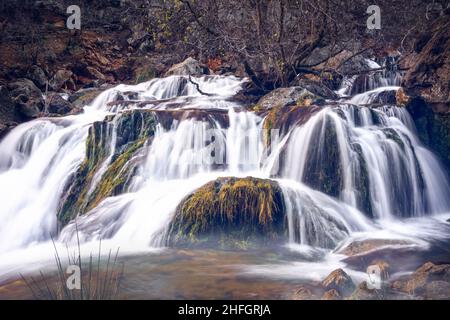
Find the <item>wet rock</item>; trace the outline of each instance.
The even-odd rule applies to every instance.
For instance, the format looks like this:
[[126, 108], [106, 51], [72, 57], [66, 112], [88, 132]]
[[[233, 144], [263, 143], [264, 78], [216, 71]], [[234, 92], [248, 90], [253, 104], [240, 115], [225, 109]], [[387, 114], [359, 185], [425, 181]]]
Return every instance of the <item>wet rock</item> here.
[[372, 251], [381, 249], [387, 246], [402, 245], [412, 245], [412, 243], [406, 240], [394, 239], [368, 239], [364, 240], [356, 240], [347, 245], [343, 248], [337, 249], [337, 253], [343, 254], [349, 256], [353, 256], [366, 253]]
[[321, 98], [310, 91], [300, 86], [295, 86], [297, 87], [279, 88], [274, 90], [262, 97], [254, 107], [253, 110], [254, 111], [261, 114], [266, 114], [274, 108], [282, 108], [286, 106], [291, 106], [295, 105], [304, 106], [310, 106], [315, 101]]
[[72, 72], [68, 70], [62, 69], [63, 70], [58, 70], [52, 78], [49, 83], [49, 87], [54, 91], [56, 92], [63, 88], [67, 83], [71, 81], [71, 78], [73, 74]]
[[425, 299], [440, 300], [446, 300], [450, 299], [450, 282], [444, 281], [433, 281], [431, 282], [426, 284], [424, 291], [425, 291], [423, 295]]
[[326, 99], [337, 99], [339, 98], [337, 94], [325, 85], [320, 81], [316, 81], [309, 79], [299, 79], [294, 82], [295, 86], [303, 88], [307, 90], [313, 94], [321, 98]]
[[396, 93], [396, 103], [397, 105], [405, 108], [410, 101], [411, 99], [412, 98], [408, 96], [403, 88], [400, 88]]
[[372, 70], [375, 68], [372, 68], [368, 60], [362, 55], [356, 55], [356, 56], [346, 61], [345, 62], [338, 70], [341, 74], [347, 75], [358, 74], [367, 72], [368, 70]]
[[[407, 293], [417, 295], [421, 295], [426, 294], [427, 286], [430, 283], [434, 281], [439, 281], [450, 282], [450, 264], [435, 265], [431, 262], [427, 262], [419, 268], [411, 275], [410, 279], [406, 282], [405, 289]], [[450, 298], [450, 291], [448, 294]]]
[[85, 89], [81, 89], [74, 93], [70, 95], [68, 101], [73, 104], [74, 107], [78, 108], [82, 108], [85, 106], [90, 104], [103, 90], [104, 89], [92, 88], [89, 88]]
[[[115, 129], [112, 125], [113, 116], [107, 118], [103, 121], [94, 122], [89, 131], [86, 146], [86, 154], [85, 159], [64, 190], [57, 221], [63, 226], [70, 222], [75, 216], [84, 214], [95, 206], [106, 197], [120, 194], [126, 191], [128, 184], [135, 169], [142, 159], [136, 156], [147, 141], [153, 137], [156, 127], [156, 117], [154, 112], [148, 111], [134, 110], [122, 113], [117, 120]], [[117, 137], [114, 154], [112, 156], [110, 164], [95, 187], [91, 190], [91, 181], [105, 159], [109, 156], [111, 136], [114, 128], [117, 133]]]
[[355, 290], [355, 285], [352, 280], [350, 276], [341, 269], [336, 269], [327, 276], [322, 282], [322, 286], [328, 291], [332, 290], [336, 290], [340, 295], [345, 296], [349, 295]]
[[314, 296], [310, 289], [307, 288], [302, 286], [293, 293], [291, 297], [292, 300], [310, 300], [314, 299]]
[[54, 114], [65, 115], [71, 113], [75, 110], [74, 106], [67, 100], [63, 98], [60, 94], [54, 93], [53, 93], [48, 96], [47, 101], [47, 112]]
[[283, 194], [277, 182], [271, 180], [259, 179], [251, 177], [241, 178], [228, 177], [226, 178], [219, 178], [206, 184], [184, 199], [178, 206], [174, 217], [171, 223], [170, 230], [167, 241], [170, 246], [177, 246], [208, 245], [213, 244], [226, 247], [230, 240], [251, 241], [285, 239], [285, 215]]
[[39, 89], [44, 90], [45, 90], [47, 82], [47, 77], [45, 73], [39, 66], [33, 65], [30, 69], [27, 75], [27, 78], [33, 81], [33, 82]]
[[447, 173], [450, 174], [450, 130], [450, 56], [448, 53], [450, 49], [450, 30], [448, 27], [448, 20], [450, 16], [450, 10], [446, 9], [444, 13], [416, 43], [416, 52], [410, 55], [404, 65], [409, 68], [404, 77], [402, 85], [411, 99], [407, 106], [408, 110], [411, 114], [417, 128], [419, 136], [423, 142], [439, 155], [442, 161], [447, 166]]
[[174, 65], [166, 72], [165, 76], [176, 75], [186, 75], [199, 76], [204, 75], [209, 73], [207, 67], [203, 66], [196, 60], [190, 57], [184, 61], [178, 64]]
[[10, 92], [10, 95], [16, 107], [17, 112], [24, 118], [27, 119], [37, 117], [40, 112], [44, 110], [44, 100], [41, 92], [34, 84], [31, 80], [25, 79], [21, 79], [14, 82], [8, 84], [8, 88]]
[[376, 289], [369, 289], [366, 281], [361, 282], [349, 298], [349, 300], [376, 300], [380, 299], [380, 296]]
[[321, 299], [324, 300], [342, 300], [342, 297], [338, 291], [334, 289], [332, 289], [327, 291], [323, 294], [323, 295]]

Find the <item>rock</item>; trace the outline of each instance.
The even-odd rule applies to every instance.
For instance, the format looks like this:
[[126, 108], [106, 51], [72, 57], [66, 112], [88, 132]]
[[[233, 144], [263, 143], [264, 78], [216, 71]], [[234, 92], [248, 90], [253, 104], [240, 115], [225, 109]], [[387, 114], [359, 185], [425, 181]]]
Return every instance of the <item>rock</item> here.
[[369, 70], [375, 69], [371, 66], [371, 65], [369, 61], [362, 55], [356, 55], [356, 56], [346, 61], [338, 70], [341, 74], [348, 75], [363, 73]]
[[295, 292], [291, 297], [292, 300], [310, 300], [314, 299], [314, 297], [310, 289], [307, 288], [303, 286], [301, 287], [295, 291]]
[[404, 87], [407, 94], [416, 97], [420, 97], [429, 104], [434, 111], [438, 111], [441, 107], [443, 112], [450, 110], [450, 86], [448, 85], [450, 81], [450, 56], [448, 53], [450, 49], [450, 28], [448, 28], [448, 20], [450, 16], [450, 10], [446, 10], [444, 15], [433, 24], [430, 30], [421, 37], [416, 44], [416, 48], [417, 54], [411, 58], [409, 68], [404, 77], [402, 86]]
[[411, 98], [406, 94], [404, 89], [402, 88], [401, 88], [397, 90], [396, 95], [396, 103], [397, 105], [402, 107], [406, 107], [409, 102], [410, 102]]
[[81, 89], [70, 95], [68, 101], [73, 104], [74, 108], [82, 108], [85, 106], [90, 104], [103, 90], [104, 89], [92, 88], [89, 88], [85, 89]]
[[8, 84], [8, 88], [10, 92], [10, 95], [14, 103], [19, 114], [25, 119], [30, 119], [38, 116], [38, 115], [44, 108], [44, 100], [41, 92], [35, 85], [31, 80], [25, 79], [20, 79], [16, 81]]
[[300, 87], [307, 90], [312, 93], [312, 94], [324, 99], [337, 99], [339, 98], [337, 94], [325, 85], [319, 80], [320, 81], [316, 81], [309, 79], [297, 79], [294, 83], [293, 82], [294, 86]]
[[165, 76], [178, 75], [186, 75], [199, 76], [204, 75], [209, 73], [207, 69], [207, 67], [202, 66], [198, 61], [190, 57], [184, 61], [178, 64], [174, 65], [166, 72]]
[[285, 215], [283, 194], [277, 182], [270, 180], [260, 179], [251, 177], [243, 178], [226, 177], [217, 179], [206, 184], [185, 198], [178, 206], [170, 226], [170, 230], [167, 241], [170, 246], [188, 246], [214, 243], [227, 246], [229, 240], [236, 241], [244, 241], [255, 240], [256, 242], [269, 240], [285, 239]]
[[355, 290], [355, 285], [349, 275], [341, 269], [337, 269], [332, 272], [322, 281], [322, 285], [327, 291], [332, 290], [336, 290], [340, 295], [345, 296], [349, 295]]
[[450, 14], [450, 10], [446, 9], [444, 13], [416, 43], [416, 52], [410, 56], [408, 60], [405, 64], [409, 68], [404, 77], [402, 85], [405, 89], [406, 94], [412, 97], [407, 106], [408, 110], [411, 114], [417, 128], [419, 136], [423, 142], [439, 155], [442, 161], [446, 166], [448, 175], [450, 175], [450, 134], [450, 56], [448, 53], [450, 49], [450, 28], [448, 28], [448, 21]]
[[324, 300], [342, 300], [342, 297], [337, 290], [333, 289], [326, 291], [323, 295], [321, 299]]
[[63, 227], [78, 215], [83, 215], [108, 196], [118, 195], [126, 191], [131, 176], [142, 158], [136, 156], [147, 140], [153, 137], [157, 124], [155, 112], [148, 110], [133, 110], [122, 113], [116, 121], [117, 137], [115, 151], [110, 164], [94, 190], [90, 190], [91, 183], [95, 173], [109, 154], [112, 130], [108, 130], [114, 117], [108, 117], [103, 121], [94, 122], [89, 131], [86, 143], [86, 154], [85, 159], [67, 185], [63, 193], [64, 196], [60, 204], [61, 208], [58, 215], [58, 221]]
[[299, 106], [309, 106], [313, 104], [318, 100], [322, 98], [305, 88], [298, 86], [294, 86], [296, 87], [280, 88], [276, 89], [263, 96], [254, 107], [252, 110], [260, 114], [266, 114], [274, 108], [281, 108], [286, 106], [290, 106], [294, 105]]
[[369, 239], [365, 240], [356, 240], [352, 242], [346, 246], [342, 248], [338, 248], [336, 252], [342, 254], [349, 256], [354, 256], [367, 253], [371, 251], [377, 250], [387, 247], [385, 246], [402, 245], [412, 245], [412, 243], [406, 240], [394, 239]]
[[407, 293], [417, 295], [423, 295], [426, 291], [426, 287], [430, 282], [437, 281], [443, 281], [450, 282], [450, 264], [435, 265], [431, 262], [427, 262], [419, 268], [412, 274], [410, 278], [406, 283], [405, 289]]
[[73, 74], [71, 71], [63, 69], [59, 70], [58, 70], [52, 78], [49, 83], [49, 87], [54, 91], [56, 92], [63, 88], [66, 83], [70, 82], [71, 78]]
[[67, 114], [72, 113], [73, 110], [74, 112], [74, 107], [68, 100], [64, 99], [61, 95], [56, 93], [53, 93], [48, 96], [47, 101], [48, 99], [47, 106], [47, 112], [54, 114], [64, 115]]
[[366, 281], [363, 281], [363, 282], [359, 284], [355, 291], [353, 292], [349, 298], [351, 300], [377, 300], [381, 298], [375, 289], [369, 289]]
[[425, 289], [424, 298], [426, 299], [439, 300], [449, 300], [450, 298], [450, 282], [444, 281], [433, 281], [431, 282], [426, 284]]
[[30, 69], [27, 75], [27, 78], [33, 81], [33, 82], [39, 89], [44, 90], [46, 89], [47, 81], [47, 77], [45, 73], [39, 66], [33, 65]]
[[10, 92], [6, 86], [0, 86], [0, 138], [5, 135], [14, 124], [16, 122], [21, 122], [22, 120], [20, 116], [16, 110], [16, 106], [12, 99]]

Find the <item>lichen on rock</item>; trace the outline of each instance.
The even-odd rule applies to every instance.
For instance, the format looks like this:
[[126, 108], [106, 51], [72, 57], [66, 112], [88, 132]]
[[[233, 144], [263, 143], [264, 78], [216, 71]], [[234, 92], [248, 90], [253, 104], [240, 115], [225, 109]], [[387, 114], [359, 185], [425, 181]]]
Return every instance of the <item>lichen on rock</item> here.
[[284, 238], [286, 232], [284, 202], [281, 189], [275, 181], [253, 178], [254, 177], [240, 178], [228, 177], [217, 179], [206, 184], [184, 199], [178, 206], [168, 232], [167, 241], [170, 246], [187, 246], [203, 244], [211, 241], [227, 245], [227, 240], [254, 240], [269, 239], [273, 240]]

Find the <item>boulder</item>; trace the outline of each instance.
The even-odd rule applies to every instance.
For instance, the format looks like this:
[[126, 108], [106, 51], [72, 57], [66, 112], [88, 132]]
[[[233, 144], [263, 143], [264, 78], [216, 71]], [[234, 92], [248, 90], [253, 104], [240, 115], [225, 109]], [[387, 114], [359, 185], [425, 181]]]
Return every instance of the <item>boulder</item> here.
[[60, 209], [58, 215], [58, 220], [61, 226], [65, 225], [78, 215], [83, 215], [107, 197], [118, 195], [126, 191], [131, 177], [141, 158], [135, 156], [154, 134], [157, 122], [155, 112], [148, 110], [134, 110], [121, 113], [115, 123], [117, 136], [115, 151], [110, 164], [93, 190], [90, 190], [92, 179], [101, 166], [104, 160], [109, 156], [112, 131], [111, 126], [114, 116], [107, 117], [102, 121], [94, 122], [89, 129], [86, 145], [86, 152], [85, 159], [81, 164], [76, 173], [71, 177], [70, 181], [66, 186], [60, 204]]
[[47, 96], [47, 109], [46, 111], [52, 114], [66, 115], [67, 114], [72, 113], [73, 110], [74, 112], [74, 106], [68, 100], [64, 99], [61, 95], [56, 93], [53, 93]]
[[336, 269], [327, 276], [322, 282], [322, 286], [328, 291], [332, 290], [336, 290], [341, 296], [346, 296], [351, 294], [355, 290], [355, 285], [352, 280], [350, 276], [341, 269]]
[[227, 245], [231, 241], [241, 240], [245, 241], [252, 240], [258, 241], [285, 239], [285, 215], [283, 194], [277, 182], [271, 180], [252, 178], [254, 177], [241, 178], [228, 177], [217, 179], [206, 184], [185, 198], [178, 206], [170, 226], [166, 242], [171, 246], [209, 245], [210, 243]]
[[333, 289], [326, 291], [322, 296], [321, 300], [342, 300], [342, 297], [338, 291], [334, 289]]
[[416, 54], [410, 57], [407, 71], [404, 77], [402, 85], [405, 89], [407, 94], [416, 97], [420, 97], [429, 104], [434, 111], [448, 111], [450, 107], [449, 103], [450, 99], [450, 86], [448, 85], [450, 81], [450, 56], [448, 53], [450, 49], [450, 28], [448, 28], [448, 20], [450, 17], [450, 10], [446, 10], [444, 15], [433, 24], [428, 32], [424, 33], [422, 37], [417, 40], [415, 48]]
[[303, 286], [302, 286], [299, 288], [292, 294], [291, 299], [294, 300], [310, 300], [314, 299], [314, 296], [310, 289], [307, 288]]
[[199, 76], [204, 75], [209, 73], [207, 67], [203, 66], [196, 60], [190, 57], [178, 64], [173, 65], [166, 73], [165, 76], [178, 75], [186, 75]]
[[379, 300], [381, 296], [380, 295], [375, 289], [369, 289], [366, 281], [361, 282], [349, 298], [349, 300]]
[[65, 69], [61, 69], [56, 72], [52, 78], [49, 83], [49, 87], [54, 91], [56, 92], [63, 88], [65, 84], [71, 81], [71, 78], [73, 74], [71, 71]]
[[45, 73], [39, 66], [33, 65], [30, 69], [27, 74], [27, 78], [33, 81], [33, 82], [39, 89], [44, 90], [46, 89], [47, 81], [47, 77]]
[[17, 112], [25, 119], [30, 119], [38, 116], [38, 115], [44, 108], [44, 101], [42, 93], [31, 80], [25, 79], [20, 79], [6, 85], [9, 89], [11, 98], [15, 105]]
[[419, 136], [423, 142], [439, 155], [443, 163], [446, 165], [448, 174], [450, 174], [450, 81], [450, 56], [448, 53], [450, 49], [450, 28], [448, 28], [448, 22], [450, 15], [450, 9], [446, 9], [444, 13], [416, 43], [415, 48], [415, 52], [406, 59], [405, 63], [405, 67], [409, 68], [404, 77], [402, 85], [411, 99], [407, 106], [408, 110], [411, 114], [417, 128]]
[[[434, 281], [439, 281], [450, 282], [450, 264], [435, 265], [431, 262], [427, 262], [419, 268], [411, 275], [410, 279], [406, 282], [405, 289], [409, 294], [420, 295], [426, 294], [427, 289], [427, 285]], [[450, 297], [450, 290], [448, 293], [448, 297]]]
[[16, 108], [15, 104], [12, 99], [10, 92], [6, 86], [0, 86], [0, 138], [5, 135], [14, 124], [16, 122], [21, 121], [19, 114], [16, 112]]
[[387, 246], [394, 246], [411, 245], [414, 244], [406, 240], [396, 239], [367, 239], [365, 240], [356, 240], [350, 243], [344, 247], [337, 249], [337, 253], [343, 254], [349, 256], [354, 256], [366, 253], [384, 248]]

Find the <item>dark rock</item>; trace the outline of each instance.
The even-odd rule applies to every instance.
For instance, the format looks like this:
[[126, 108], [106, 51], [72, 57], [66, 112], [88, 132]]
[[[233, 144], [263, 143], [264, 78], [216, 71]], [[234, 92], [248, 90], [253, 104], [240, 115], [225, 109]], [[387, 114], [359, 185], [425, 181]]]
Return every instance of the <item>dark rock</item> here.
[[18, 112], [17, 112], [15, 104], [12, 99], [10, 92], [6, 86], [0, 86], [0, 138], [6, 134], [13, 125], [13, 123], [21, 121], [21, 118]]
[[308, 79], [299, 79], [293, 83], [295, 86], [303, 88], [307, 90], [313, 94], [320, 97], [324, 99], [337, 99], [339, 98], [337, 94], [328, 87], [325, 85], [320, 81], [315, 81]]
[[41, 92], [34, 84], [31, 80], [25, 79], [21, 79], [14, 82], [8, 84], [8, 88], [10, 92], [10, 95], [17, 109], [17, 112], [25, 119], [30, 119], [38, 116], [39, 113], [43, 111], [44, 107], [44, 100]]
[[417, 54], [410, 55], [409, 60], [405, 64], [409, 68], [404, 77], [402, 85], [408, 95], [412, 97], [411, 102], [407, 106], [415, 122], [419, 135], [423, 142], [439, 155], [441, 159], [447, 167], [447, 171], [450, 175], [450, 85], [450, 56], [448, 53], [450, 49], [450, 28], [448, 28], [448, 22], [450, 10], [445, 10], [443, 16], [436, 20], [429, 30], [417, 41], [416, 46]]
[[257, 242], [261, 241], [282, 239], [286, 237], [284, 202], [282, 191], [277, 182], [270, 180], [259, 179], [251, 177], [243, 178], [227, 177], [229, 178], [219, 178], [206, 184], [184, 199], [178, 206], [170, 227], [167, 243], [171, 246], [184, 246], [217, 244], [221, 246], [228, 246], [231, 242], [253, 240]]
[[[430, 105], [421, 98], [416, 98], [411, 98], [411, 100], [407, 105], [407, 109], [410, 113], [414, 121], [419, 136], [422, 142], [436, 152], [440, 159], [446, 166], [448, 175], [450, 175], [450, 112], [437, 112], [433, 111], [433, 105]], [[450, 102], [447, 102], [449, 109], [450, 111]]]
[[[448, 53], [450, 49], [450, 28], [448, 28], [449, 10], [445, 14], [433, 24], [429, 31], [424, 34], [422, 38], [418, 40], [419, 45], [417, 44], [418, 55], [411, 58], [409, 69], [405, 75], [402, 86], [405, 87], [406, 93], [414, 97], [420, 97], [427, 102], [434, 111], [438, 111], [440, 106], [447, 111], [450, 110], [448, 102], [450, 99], [450, 68], [450, 56]], [[424, 37], [428, 41], [423, 41]]]
[[47, 112], [51, 113], [52, 114], [56, 114], [63, 115], [71, 113], [74, 109], [74, 107], [68, 100], [64, 99], [61, 95], [56, 93], [53, 93], [48, 96], [47, 101]]
[[46, 89], [47, 81], [47, 77], [45, 73], [39, 66], [33, 65], [30, 69], [27, 75], [27, 78], [33, 81], [33, 82], [39, 89], [44, 90]]
[[355, 290], [355, 285], [349, 275], [341, 269], [337, 269], [332, 272], [322, 281], [322, 285], [327, 291], [332, 290], [336, 290], [340, 295], [345, 296], [349, 295]]
[[63, 70], [58, 70], [52, 78], [49, 83], [49, 87], [54, 91], [56, 92], [58, 91], [66, 85], [70, 81], [73, 74], [72, 72], [68, 70], [62, 69]]

